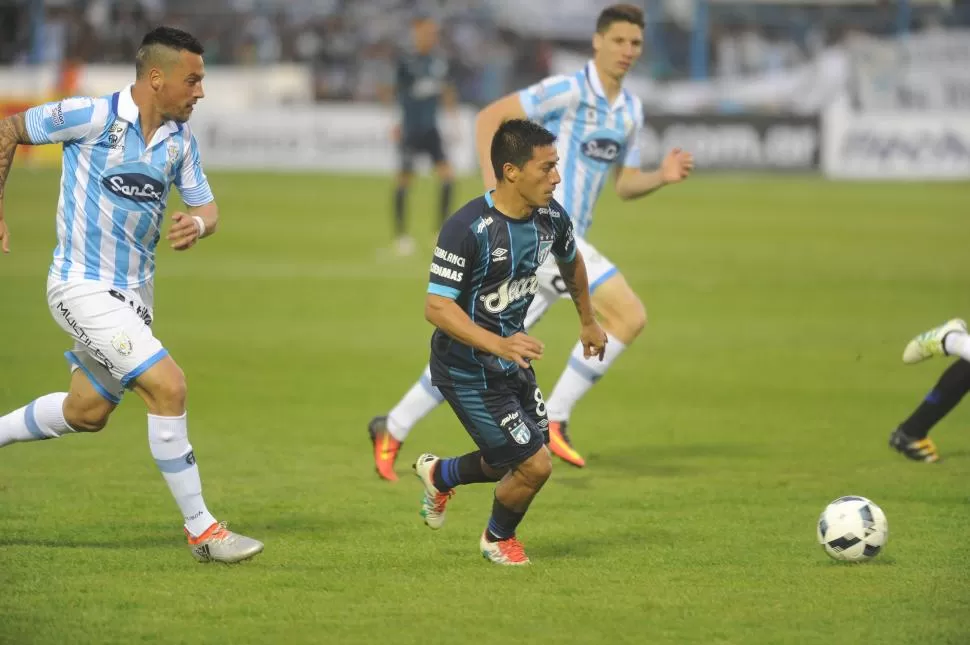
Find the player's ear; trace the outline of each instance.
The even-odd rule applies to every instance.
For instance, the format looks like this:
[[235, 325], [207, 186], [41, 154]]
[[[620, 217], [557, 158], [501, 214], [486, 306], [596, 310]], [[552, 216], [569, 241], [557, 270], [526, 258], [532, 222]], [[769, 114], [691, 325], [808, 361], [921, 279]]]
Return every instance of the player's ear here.
[[163, 79], [163, 75], [161, 71], [157, 68], [152, 67], [149, 72], [149, 78], [150, 84], [153, 90], [158, 91], [162, 85]]
[[602, 45], [603, 37], [599, 32], [594, 32], [592, 39], [592, 45], [594, 53], [598, 53]]
[[505, 180], [513, 182], [517, 180], [519, 172], [519, 168], [510, 162], [506, 162], [503, 166], [503, 174]]

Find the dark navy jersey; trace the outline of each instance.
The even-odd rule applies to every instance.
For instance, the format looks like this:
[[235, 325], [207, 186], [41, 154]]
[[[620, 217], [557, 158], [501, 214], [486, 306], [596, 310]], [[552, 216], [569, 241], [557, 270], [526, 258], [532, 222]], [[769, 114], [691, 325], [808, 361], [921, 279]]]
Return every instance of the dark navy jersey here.
[[[428, 293], [453, 299], [476, 324], [500, 336], [507, 337], [523, 330], [526, 313], [538, 289], [537, 269], [551, 253], [559, 260], [572, 263], [577, 253], [569, 216], [558, 202], [552, 201], [548, 207], [538, 208], [526, 219], [511, 219], [495, 209], [490, 192], [465, 205], [446, 221], [441, 230], [431, 266]], [[473, 348], [453, 339], [437, 328], [432, 337], [431, 367], [432, 383], [436, 386], [465, 387], [487, 390], [489, 378], [513, 374], [518, 368], [517, 364]]]
[[398, 61], [396, 75], [396, 94], [402, 113], [401, 119], [402, 133], [406, 136], [423, 134], [436, 128], [438, 107], [444, 89], [448, 82], [449, 68], [447, 60], [439, 55], [429, 54], [424, 55], [412, 53], [401, 57]]

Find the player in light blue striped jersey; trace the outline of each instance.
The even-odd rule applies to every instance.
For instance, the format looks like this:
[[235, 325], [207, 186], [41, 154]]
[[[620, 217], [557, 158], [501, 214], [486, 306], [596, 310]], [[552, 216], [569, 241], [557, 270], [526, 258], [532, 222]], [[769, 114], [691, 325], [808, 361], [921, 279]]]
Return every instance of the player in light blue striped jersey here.
[[4, 184], [18, 144], [35, 145], [55, 143], [63, 145], [63, 169], [57, 211], [57, 244], [47, 282], [48, 305], [57, 323], [74, 339], [73, 348], [65, 354], [73, 370], [69, 391], [47, 394], [0, 418], [0, 445], [56, 438], [69, 433], [101, 431], [128, 388], [138, 394], [147, 404], [149, 448], [181, 511], [190, 550], [199, 561], [236, 562], [260, 553], [262, 543], [230, 531], [213, 517], [204, 503], [198, 466], [187, 435], [185, 376], [152, 331], [155, 251], [161, 237], [166, 204], [172, 185], [178, 189], [188, 211], [175, 213], [166, 238], [175, 250], [186, 250], [215, 231], [220, 215], [202, 167], [197, 144], [187, 123], [197, 101], [203, 97], [203, 47], [193, 36], [177, 29], [161, 27], [146, 35], [137, 53], [135, 83], [109, 96], [72, 98], [32, 108], [0, 122], [0, 245], [5, 253], [10, 251], [10, 236], [3, 213]]
[[[642, 10], [634, 5], [620, 4], [605, 8], [599, 15], [592, 41], [594, 55], [584, 68], [571, 75], [554, 76], [490, 104], [479, 114], [476, 125], [476, 142], [486, 189], [496, 186], [489, 157], [489, 142], [503, 120], [526, 117], [538, 122], [556, 135], [562, 181], [553, 195], [573, 219], [577, 245], [585, 260], [595, 310], [609, 339], [603, 362], [584, 362], [582, 345], [577, 344], [548, 401], [550, 448], [557, 456], [580, 468], [586, 462], [572, 446], [566, 426], [574, 405], [603, 376], [613, 362], [639, 334], [647, 321], [644, 306], [614, 265], [585, 240], [597, 198], [613, 173], [615, 190], [625, 200], [645, 196], [670, 183], [683, 181], [694, 167], [691, 154], [677, 149], [670, 152], [655, 172], [642, 171], [638, 137], [644, 118], [642, 102], [623, 86], [623, 79], [642, 52], [644, 19]], [[387, 415], [373, 418], [368, 429], [374, 444], [375, 468], [384, 479], [397, 479], [392, 467], [399, 447], [415, 423], [441, 402], [441, 395], [431, 384], [427, 371]], [[554, 301], [569, 297], [555, 263], [550, 261], [537, 270], [540, 286], [526, 317], [526, 329], [531, 328]]]

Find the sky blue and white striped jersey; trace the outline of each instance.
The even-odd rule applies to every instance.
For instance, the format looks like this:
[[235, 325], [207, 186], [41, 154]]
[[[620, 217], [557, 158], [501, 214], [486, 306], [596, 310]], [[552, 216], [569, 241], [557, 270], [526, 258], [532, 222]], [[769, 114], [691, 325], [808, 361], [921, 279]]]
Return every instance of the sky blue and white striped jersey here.
[[131, 97], [131, 86], [117, 93], [99, 98], [78, 97], [38, 106], [27, 110], [26, 121], [29, 138], [34, 144], [63, 143], [63, 168], [57, 212], [57, 245], [50, 271], [52, 276], [65, 280], [90, 280], [109, 283], [118, 288], [133, 288], [152, 281], [155, 267], [155, 249], [160, 238], [163, 217], [170, 188], [174, 183], [187, 206], [201, 206], [214, 199], [201, 165], [197, 143], [188, 126], [171, 121], [163, 123], [147, 146], [141, 131], [138, 108]]
[[519, 92], [520, 101], [528, 118], [539, 123], [556, 135], [562, 181], [557, 187], [554, 197], [571, 216], [577, 235], [584, 236], [591, 224], [593, 207], [614, 165], [621, 163], [623, 167], [640, 167], [639, 133], [644, 119], [642, 102], [624, 88], [612, 105], [608, 104], [602, 85], [593, 62], [589, 61], [583, 70], [567, 76], [552, 76]]

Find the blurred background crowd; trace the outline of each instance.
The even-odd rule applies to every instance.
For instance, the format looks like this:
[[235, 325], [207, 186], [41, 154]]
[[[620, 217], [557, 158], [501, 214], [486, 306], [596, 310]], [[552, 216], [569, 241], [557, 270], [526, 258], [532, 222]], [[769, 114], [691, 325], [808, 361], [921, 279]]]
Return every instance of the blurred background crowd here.
[[[436, 2], [405, 0], [0, 0], [0, 66], [34, 63], [130, 63], [142, 35], [158, 23], [180, 27], [198, 35], [205, 45], [207, 64], [263, 65], [291, 62], [311, 65], [316, 100], [377, 100], [383, 83], [390, 77], [396, 52], [406, 44], [408, 20], [417, 12], [433, 12], [441, 23], [442, 47], [450, 59], [456, 88], [463, 103], [479, 105], [549, 74], [556, 53], [582, 56], [588, 49], [592, 22], [604, 2], [595, 0], [440, 0]], [[943, 2], [860, 0], [853, 2], [814, 1], [736, 2], [716, 0], [646, 0], [648, 24], [644, 58], [634, 73], [658, 81], [690, 79], [726, 79], [763, 74], [793, 68], [814, 58], [855, 31], [882, 36], [970, 25], [970, 0]]]

